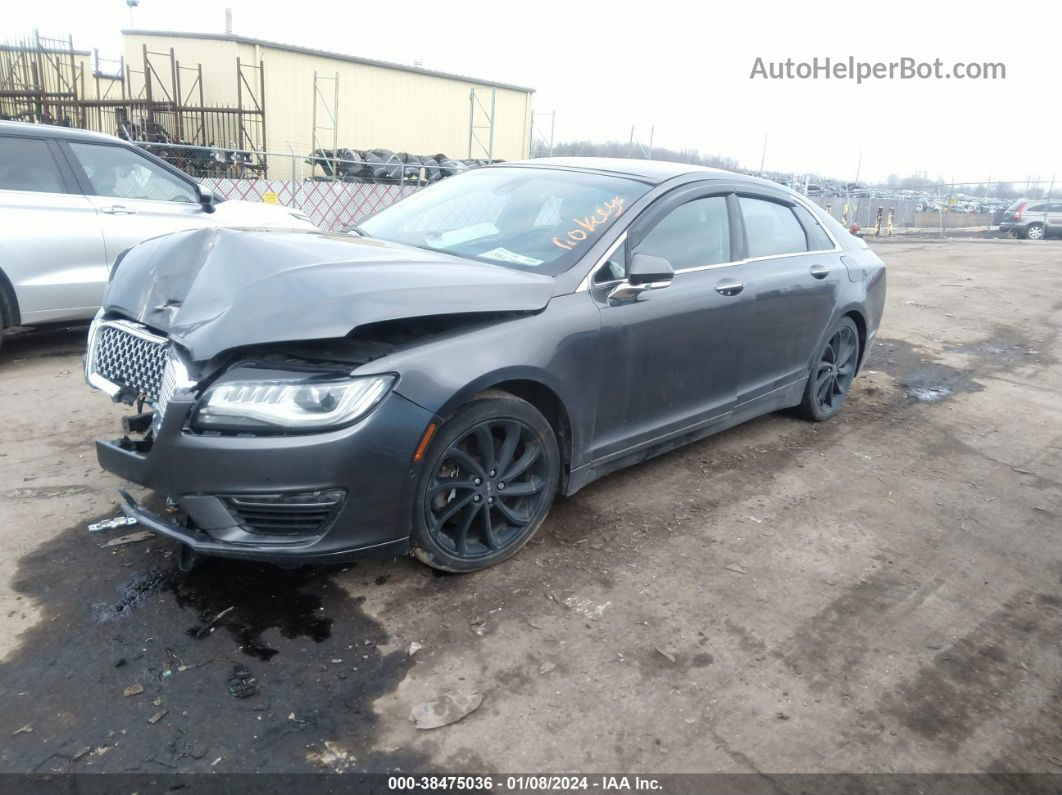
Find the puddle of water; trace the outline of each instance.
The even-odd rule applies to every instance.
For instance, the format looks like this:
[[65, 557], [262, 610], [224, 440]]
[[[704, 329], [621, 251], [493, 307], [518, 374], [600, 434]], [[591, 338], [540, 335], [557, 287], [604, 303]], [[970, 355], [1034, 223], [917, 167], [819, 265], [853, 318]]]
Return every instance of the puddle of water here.
[[873, 365], [893, 377], [902, 389], [907, 400], [919, 402], [938, 402], [960, 392], [978, 391], [982, 388], [973, 378], [972, 373], [936, 361], [923, 351], [902, 340], [883, 339], [878, 342], [873, 353]]
[[908, 395], [916, 400], [924, 402], [933, 402], [941, 400], [951, 395], [953, 391], [945, 387], [931, 388], [914, 387], [908, 390]]

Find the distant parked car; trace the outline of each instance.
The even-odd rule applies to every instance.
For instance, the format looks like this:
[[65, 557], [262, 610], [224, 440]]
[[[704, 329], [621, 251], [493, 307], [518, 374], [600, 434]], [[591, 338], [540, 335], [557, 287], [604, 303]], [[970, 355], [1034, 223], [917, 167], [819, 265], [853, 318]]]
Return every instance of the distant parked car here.
[[178, 169], [134, 145], [111, 136], [68, 128], [0, 121], [0, 293], [0, 341], [4, 328], [91, 320], [101, 303], [110, 265], [120, 252], [146, 239], [178, 230], [208, 226], [271, 227], [314, 229], [314, 225], [298, 210], [255, 202], [221, 200]]
[[999, 225], [1000, 232], [1024, 239], [1038, 240], [1050, 235], [1062, 235], [1062, 201], [1055, 201], [1020, 199], [1006, 209]]

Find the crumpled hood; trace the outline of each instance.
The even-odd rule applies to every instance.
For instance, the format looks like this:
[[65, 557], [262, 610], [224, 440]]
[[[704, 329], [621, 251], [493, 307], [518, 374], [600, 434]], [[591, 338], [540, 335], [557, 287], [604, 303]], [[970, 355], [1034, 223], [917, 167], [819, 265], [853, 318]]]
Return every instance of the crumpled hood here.
[[205, 361], [226, 350], [251, 344], [342, 338], [358, 326], [388, 320], [450, 314], [541, 310], [549, 302], [556, 284], [552, 278], [368, 238], [315, 232], [205, 228], [180, 232], [145, 241], [126, 252], [116, 263], [104, 299], [104, 309], [136, 320], [169, 336], [189, 351], [196, 361]]

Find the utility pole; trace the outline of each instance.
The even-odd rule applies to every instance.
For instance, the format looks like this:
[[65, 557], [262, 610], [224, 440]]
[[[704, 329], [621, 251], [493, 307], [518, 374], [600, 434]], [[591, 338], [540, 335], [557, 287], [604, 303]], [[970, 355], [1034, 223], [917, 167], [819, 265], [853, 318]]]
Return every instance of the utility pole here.
[[769, 133], [765, 132], [764, 137], [760, 168], [758, 173], [762, 176], [764, 171], [766, 152], [767, 150], [768, 134]]
[[857, 163], [857, 167], [854, 182], [858, 184], [861, 170], [862, 148], [860, 148]]

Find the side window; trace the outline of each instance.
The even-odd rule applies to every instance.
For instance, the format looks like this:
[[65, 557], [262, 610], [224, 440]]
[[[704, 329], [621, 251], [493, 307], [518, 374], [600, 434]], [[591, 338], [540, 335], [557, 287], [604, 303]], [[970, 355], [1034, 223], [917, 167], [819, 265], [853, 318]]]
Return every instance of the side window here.
[[1026, 207], [1024, 212], [1033, 213], [1038, 212], [1042, 213], [1045, 209], [1045, 203], [1039, 203], [1034, 205]]
[[729, 225], [726, 198], [721, 195], [691, 201], [676, 208], [663, 218], [642, 241], [634, 251], [667, 259], [676, 271], [687, 268], [730, 262], [730, 244]]
[[6, 190], [57, 193], [66, 193], [60, 173], [46, 141], [38, 139], [13, 136], [0, 136], [0, 189]]
[[740, 196], [740, 203], [745, 225], [749, 258], [807, 252], [807, 240], [802, 227], [791, 209], [785, 205], [770, 201]]
[[834, 244], [825, 231], [818, 219], [804, 207], [798, 205], [794, 207], [794, 211], [800, 220], [805, 230], [807, 238], [808, 250], [813, 251], [820, 251], [834, 249]]
[[198, 195], [190, 184], [133, 151], [122, 146], [70, 142], [69, 146], [79, 161], [97, 195], [119, 198], [156, 200], [189, 203], [198, 203]]

